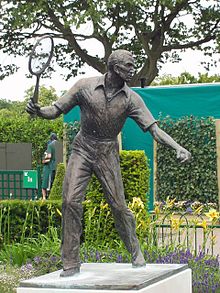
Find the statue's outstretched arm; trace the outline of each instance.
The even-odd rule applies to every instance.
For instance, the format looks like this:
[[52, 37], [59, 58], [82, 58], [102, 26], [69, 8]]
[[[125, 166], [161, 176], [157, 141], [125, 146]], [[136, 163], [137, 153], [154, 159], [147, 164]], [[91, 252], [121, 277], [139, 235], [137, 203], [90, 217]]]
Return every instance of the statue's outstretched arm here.
[[48, 119], [54, 119], [61, 115], [62, 113], [62, 112], [59, 108], [54, 105], [51, 106], [41, 107], [37, 104], [36, 104], [31, 101], [27, 104], [26, 110], [28, 113], [32, 115], [36, 115], [43, 118]]
[[150, 126], [149, 131], [155, 140], [159, 143], [165, 145], [174, 149], [177, 153], [177, 158], [182, 162], [190, 161], [191, 157], [191, 153], [187, 150], [181, 146], [171, 137], [165, 132], [162, 129], [161, 130], [155, 122], [154, 124]]

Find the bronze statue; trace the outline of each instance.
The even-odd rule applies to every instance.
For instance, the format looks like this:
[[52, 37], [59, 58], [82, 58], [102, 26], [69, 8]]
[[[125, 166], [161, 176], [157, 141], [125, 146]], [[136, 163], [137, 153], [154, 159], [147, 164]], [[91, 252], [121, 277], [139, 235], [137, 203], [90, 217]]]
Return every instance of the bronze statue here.
[[63, 217], [62, 244], [61, 250], [62, 252], [63, 270], [60, 276], [63, 277], [72, 276], [80, 271], [80, 260], [79, 256], [80, 242], [80, 237], [82, 230], [81, 220], [83, 211], [82, 206], [82, 202], [85, 196], [85, 190], [93, 172], [100, 181], [105, 195], [106, 200], [111, 208], [115, 223], [116, 228], [127, 249], [131, 254], [133, 267], [145, 266], [145, 261], [140, 248], [136, 233], [135, 220], [133, 215], [126, 205], [119, 163], [119, 150], [117, 136], [120, 132], [125, 122], [128, 117], [134, 119], [144, 132], [149, 131], [155, 140], [176, 150], [178, 159], [182, 162], [190, 160], [191, 154], [177, 143], [167, 134], [159, 128], [156, 121], [142, 100], [140, 96], [129, 88], [126, 83], [130, 81], [134, 73], [134, 60], [131, 53], [125, 50], [116, 50], [109, 57], [107, 67], [107, 73], [102, 76], [90, 78], [84, 78], [79, 81], [52, 106], [42, 107], [30, 101], [27, 107], [28, 113], [35, 114], [46, 119], [54, 119], [63, 113], [67, 113], [74, 107], [78, 105], [81, 110], [81, 127], [80, 131], [75, 138], [73, 144], [73, 150], [68, 163], [63, 186], [63, 200], [62, 213]]

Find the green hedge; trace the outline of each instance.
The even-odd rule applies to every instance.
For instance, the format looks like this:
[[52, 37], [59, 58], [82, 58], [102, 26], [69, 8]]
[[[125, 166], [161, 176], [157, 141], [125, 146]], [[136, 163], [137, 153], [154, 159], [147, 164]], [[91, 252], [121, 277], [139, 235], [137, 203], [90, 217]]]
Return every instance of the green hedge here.
[[189, 117], [185, 117], [178, 120], [172, 120], [171, 118], [167, 117], [159, 122], [160, 127], [173, 137], [176, 141], [187, 149], [192, 153], [192, 162], [185, 164], [181, 164], [177, 161], [175, 152], [163, 146], [159, 145], [157, 147], [157, 200], [166, 200], [167, 197], [174, 198], [178, 200], [199, 201], [203, 203], [211, 202], [218, 203], [217, 169], [216, 152], [216, 145], [215, 122], [213, 118], [199, 118], [191, 116]]
[[50, 192], [49, 197], [50, 200], [58, 200], [62, 198], [62, 189], [64, 177], [65, 172], [65, 168], [63, 163], [60, 163], [57, 165], [56, 174], [53, 185]]
[[0, 203], [0, 243], [22, 242], [26, 237], [35, 237], [40, 233], [44, 234], [48, 231], [48, 227], [51, 226], [57, 227], [59, 232], [61, 229], [61, 201], [36, 201], [14, 200], [2, 200]]

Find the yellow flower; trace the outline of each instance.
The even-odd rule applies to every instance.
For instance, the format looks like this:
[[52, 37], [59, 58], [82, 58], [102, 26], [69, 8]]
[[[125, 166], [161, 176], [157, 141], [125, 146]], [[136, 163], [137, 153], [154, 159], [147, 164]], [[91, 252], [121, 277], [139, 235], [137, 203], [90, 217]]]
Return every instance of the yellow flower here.
[[103, 205], [103, 201], [100, 205], [100, 208], [103, 209], [103, 210], [108, 208], [108, 203], [104, 204]]
[[192, 225], [193, 224], [197, 226], [199, 221], [197, 220], [199, 219], [192, 219], [191, 223], [192, 221]]
[[131, 208], [133, 208], [137, 207], [141, 209], [142, 209], [146, 208], [144, 207], [144, 203], [142, 201], [139, 197], [133, 197], [133, 202], [132, 200]]
[[144, 220], [140, 220], [138, 224], [137, 222], [138, 226], [137, 224], [137, 231], [140, 227], [142, 229], [146, 229], [148, 225], [147, 224]]
[[201, 212], [203, 208], [202, 204], [201, 206], [198, 207], [194, 212], [194, 213], [199, 215]]
[[158, 215], [160, 214], [160, 210], [159, 206], [155, 206], [154, 211], [155, 214]]
[[58, 208], [56, 208], [57, 213], [61, 216], [59, 217], [62, 217], [62, 214]]
[[218, 220], [219, 216], [220, 218], [219, 212], [218, 212], [214, 209], [210, 209], [208, 213], [205, 213], [205, 214], [209, 219], [209, 220], [213, 221]]
[[172, 208], [174, 204], [174, 203], [176, 200], [176, 198], [175, 198], [171, 200], [170, 201], [169, 195], [166, 200], [166, 208]]
[[206, 220], [204, 220], [200, 223], [198, 223], [198, 226], [201, 226], [205, 231], [207, 228], [207, 224]]
[[172, 215], [170, 219], [171, 221], [171, 228], [174, 230], [178, 230], [182, 222], [180, 219], [176, 218], [175, 219]]

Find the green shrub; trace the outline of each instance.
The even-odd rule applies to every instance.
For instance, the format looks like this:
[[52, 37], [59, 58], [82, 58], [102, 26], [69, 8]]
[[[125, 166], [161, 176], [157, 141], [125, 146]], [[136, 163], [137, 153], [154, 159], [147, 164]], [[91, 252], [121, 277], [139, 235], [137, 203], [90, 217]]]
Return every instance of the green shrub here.
[[177, 120], [173, 120], [168, 117], [158, 122], [160, 123], [160, 127], [173, 137], [176, 141], [187, 149], [192, 153], [192, 162], [185, 164], [181, 164], [177, 161], [175, 152], [172, 152], [167, 148], [158, 144], [157, 151], [157, 200], [165, 201], [168, 196], [171, 198], [175, 198], [179, 201], [187, 200], [192, 202], [197, 201], [204, 203], [212, 202], [218, 204], [217, 170], [216, 147], [215, 120], [211, 118], [205, 118], [187, 117]]
[[35, 237], [39, 234], [45, 234], [50, 227], [56, 227], [60, 233], [61, 227], [61, 217], [60, 213], [61, 209], [61, 201], [53, 201], [49, 200], [45, 201], [35, 201], [13, 200], [2, 200], [0, 203], [0, 238], [1, 244], [8, 244], [12, 242], [24, 242], [24, 239], [28, 237]]
[[[64, 173], [64, 167], [62, 163], [58, 165], [56, 176], [51, 194], [51, 198], [56, 200], [38, 201], [26, 201], [16, 200], [0, 201], [0, 237], [2, 234], [2, 244], [8, 244], [14, 241], [22, 243], [26, 237], [36, 237], [37, 235], [47, 233], [50, 227], [56, 227], [60, 232], [61, 222], [61, 200], [57, 200], [61, 197], [62, 184]], [[137, 223], [137, 233], [143, 240], [147, 227], [147, 218], [146, 205], [147, 203], [146, 194], [149, 190], [149, 170], [146, 157], [143, 151], [122, 151], [120, 155], [121, 157], [121, 163], [122, 175], [125, 187], [125, 195], [129, 207], [134, 213]], [[85, 227], [83, 237], [86, 246], [94, 245], [101, 247], [117, 248], [120, 244], [120, 240], [114, 227], [113, 219], [108, 205], [105, 203], [100, 184], [94, 176], [89, 185], [87, 192], [87, 198], [84, 203], [84, 215], [83, 222]]]
[[61, 199], [62, 195], [62, 189], [64, 177], [65, 172], [65, 168], [63, 163], [59, 163], [57, 167], [56, 174], [52, 188], [50, 192], [49, 199], [53, 200], [57, 200]]

